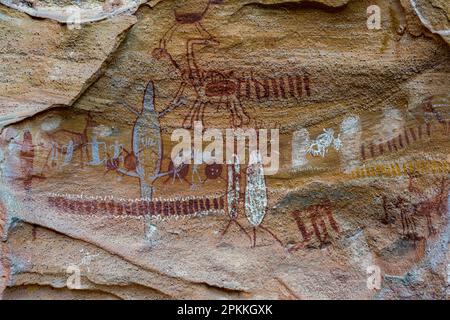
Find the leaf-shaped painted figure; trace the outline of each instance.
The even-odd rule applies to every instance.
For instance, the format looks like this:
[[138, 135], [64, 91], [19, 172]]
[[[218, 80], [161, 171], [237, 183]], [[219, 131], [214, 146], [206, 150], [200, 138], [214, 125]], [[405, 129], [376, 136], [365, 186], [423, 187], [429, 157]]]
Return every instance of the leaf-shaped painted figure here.
[[258, 227], [270, 234], [273, 238], [283, 246], [282, 242], [277, 237], [272, 231], [261, 225], [266, 214], [268, 205], [267, 191], [264, 173], [264, 169], [261, 154], [257, 151], [255, 151], [250, 154], [250, 160], [246, 172], [247, 180], [245, 192], [245, 212], [248, 220], [253, 227], [253, 247], [256, 247], [256, 228]]
[[245, 195], [245, 211], [247, 218], [252, 226], [255, 227], [259, 226], [264, 218], [268, 204], [266, 186], [264, 175], [264, 170], [261, 157], [259, 152], [252, 152], [250, 156], [250, 161], [246, 171], [247, 181]]
[[152, 199], [153, 188], [152, 185], [154, 181], [158, 176], [160, 172], [162, 153], [162, 149], [160, 125], [158, 117], [158, 113], [155, 109], [155, 105], [154, 100], [155, 96], [154, 89], [154, 85], [151, 80], [147, 85], [144, 96], [142, 110], [135, 122], [133, 130], [132, 145], [133, 149], [132, 153], [135, 157], [136, 163], [136, 168], [135, 172], [140, 180], [141, 194], [141, 198]]
[[[141, 111], [137, 116], [133, 129], [132, 142], [132, 151], [124, 158], [125, 170], [119, 169], [122, 174], [139, 178], [140, 184], [140, 193], [142, 199], [152, 200], [153, 194], [153, 183], [160, 175], [162, 156], [162, 143], [159, 119], [159, 115], [155, 108], [155, 92], [153, 82], [150, 80], [146, 87], [143, 100], [143, 106]], [[144, 230], [146, 239], [149, 240], [152, 233], [152, 227], [151, 216], [147, 214], [145, 217]]]
[[232, 159], [233, 163], [227, 165], [227, 211], [229, 218], [229, 220], [225, 228], [222, 233], [222, 237], [226, 234], [230, 227], [232, 223], [236, 224], [239, 228], [242, 231], [252, 240], [250, 236], [241, 224], [237, 221], [239, 208], [240, 194], [240, 161], [238, 155], [233, 155]]

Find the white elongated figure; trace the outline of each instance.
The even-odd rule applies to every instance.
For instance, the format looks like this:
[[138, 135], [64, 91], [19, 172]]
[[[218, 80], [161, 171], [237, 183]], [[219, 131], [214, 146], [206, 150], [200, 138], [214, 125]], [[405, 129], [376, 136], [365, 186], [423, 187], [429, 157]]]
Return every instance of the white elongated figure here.
[[381, 119], [380, 123], [375, 126], [375, 131], [378, 135], [378, 142], [386, 142], [393, 139], [397, 138], [400, 132], [402, 132], [405, 125], [405, 121], [400, 110], [394, 107], [388, 107], [383, 111], [383, 115]]
[[[122, 174], [138, 178], [140, 182], [140, 189], [141, 199], [152, 200], [153, 196], [153, 183], [160, 175], [162, 152], [162, 147], [159, 115], [155, 108], [155, 99], [154, 84], [150, 80], [145, 90], [143, 101], [143, 106], [141, 111], [138, 115], [133, 128], [132, 145], [132, 153], [134, 157], [136, 167], [135, 171], [119, 170]], [[145, 220], [144, 230], [146, 239], [150, 239], [153, 232], [153, 226], [151, 222], [151, 216], [147, 213]]]
[[260, 153], [258, 152], [252, 152], [250, 156], [250, 161], [246, 171], [247, 180], [245, 194], [245, 211], [247, 218], [252, 226], [256, 227], [260, 225], [265, 215], [268, 203], [266, 186], [264, 174], [264, 170]]
[[250, 236], [241, 224], [237, 221], [239, 208], [240, 196], [240, 171], [241, 169], [240, 164], [240, 160], [238, 156], [234, 154], [231, 158], [233, 162], [227, 165], [227, 211], [229, 218], [228, 222], [222, 233], [222, 237], [225, 235], [232, 223], [236, 224], [251, 240]]
[[250, 155], [250, 159], [246, 174], [247, 177], [245, 193], [245, 213], [248, 220], [253, 228], [253, 247], [256, 247], [256, 228], [258, 227], [267, 232], [277, 241], [283, 246], [282, 242], [267, 228], [261, 225], [266, 214], [268, 206], [268, 202], [267, 191], [264, 173], [264, 169], [261, 154], [257, 151], [253, 151]]
[[350, 172], [359, 165], [359, 154], [361, 146], [361, 134], [362, 134], [360, 121], [359, 117], [355, 116], [349, 116], [344, 119], [341, 124], [340, 129], [340, 139], [342, 143], [341, 151], [341, 166], [344, 172]]
[[308, 129], [302, 128], [293, 133], [292, 144], [292, 168], [297, 169], [304, 166], [308, 163], [306, 156], [308, 152], [308, 147], [310, 143], [310, 139]]
[[235, 154], [232, 158], [234, 161], [234, 163], [228, 166], [228, 170], [227, 172], [228, 176], [227, 191], [227, 204], [228, 209], [227, 211], [230, 219], [234, 220], [237, 218], [239, 201], [240, 195], [240, 168], [239, 157]]
[[145, 91], [142, 110], [135, 123], [133, 130], [132, 146], [136, 161], [136, 174], [140, 180], [141, 198], [152, 199], [153, 191], [152, 185], [154, 181], [158, 176], [160, 172], [162, 152], [160, 125], [157, 111], [155, 110], [154, 97], [154, 85], [151, 80], [147, 86]]

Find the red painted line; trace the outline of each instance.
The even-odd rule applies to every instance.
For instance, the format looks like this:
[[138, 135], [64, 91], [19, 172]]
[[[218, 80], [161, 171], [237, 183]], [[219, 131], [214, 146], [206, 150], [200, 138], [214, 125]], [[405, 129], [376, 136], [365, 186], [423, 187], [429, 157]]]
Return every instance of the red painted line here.
[[157, 201], [155, 204], [155, 214], [157, 215], [161, 213], [162, 206], [160, 201]]
[[246, 96], [249, 100], [251, 97], [251, 85], [249, 80], [247, 78], [246, 83]]
[[388, 145], [389, 152], [392, 152], [393, 146], [392, 148], [391, 141], [387, 141], [387, 145]]
[[296, 97], [295, 92], [294, 81], [292, 77], [287, 75], [288, 79], [289, 90], [291, 97]]
[[274, 93], [275, 98], [278, 98], [279, 96], [278, 87], [278, 83], [277, 85], [276, 79], [271, 79], [272, 84], [272, 88]]
[[297, 75], [296, 78], [296, 86], [299, 98], [300, 97], [302, 97], [302, 77], [301, 77]]
[[310, 96], [310, 84], [309, 77], [307, 76], [304, 77], [305, 89], [307, 93], [307, 96]]
[[405, 140], [408, 146], [410, 143], [409, 139], [406, 128], [404, 131]]
[[176, 211], [175, 202], [173, 201], [171, 201], [166, 203], [167, 210], [167, 214], [170, 216], [176, 215]]
[[256, 95], [258, 100], [261, 101], [260, 89], [256, 80], [253, 79], [253, 84], [255, 89]]
[[298, 228], [301, 234], [304, 241], [309, 241], [311, 238], [309, 233], [308, 233], [305, 225], [301, 218], [301, 212], [297, 210], [291, 213], [293, 215], [296, 222]]
[[417, 139], [415, 132], [415, 129], [413, 128], [411, 128], [409, 129], [413, 139], [415, 142]]
[[131, 205], [131, 213], [133, 216], [137, 216], [138, 214], [138, 207], [136, 202], [132, 202]]
[[[239, 78], [237, 79], [238, 85], [238, 90], [237, 88], [238, 98], [240, 99], [242, 95], [242, 91], [241, 86], [242, 83], [246, 83], [244, 82], [246, 81], [241, 78]], [[245, 87], [244, 88], [245, 90]]]
[[268, 80], [269, 79], [264, 79], [264, 86], [265, 94], [265, 98], [270, 98], [270, 84]]
[[164, 216], [168, 216], [169, 214], [169, 203], [165, 202], [163, 202], [163, 212], [162, 212]]
[[286, 99], [287, 97], [286, 98], [285, 86], [284, 79], [282, 76], [281, 78], [279, 78], [280, 93], [281, 92], [283, 98]]
[[152, 215], [156, 215], [156, 211], [155, 204], [152, 200], [150, 203], [149, 201], [150, 213]]
[[398, 137], [400, 147], [403, 148], [404, 148], [402, 137], [402, 136], [400, 133]]
[[397, 146], [395, 142], [395, 138], [394, 138], [390, 141], [392, 141], [392, 144], [395, 150], [395, 151], [399, 151], [398, 150]]
[[199, 206], [198, 199], [194, 199], [194, 211], [197, 212], [199, 211]]
[[193, 214], [195, 212], [194, 209], [194, 204], [192, 199], [188, 201], [188, 210], [189, 214]]
[[183, 214], [181, 203], [179, 200], [176, 200], [175, 205], [175, 213], [176, 215], [180, 215]]
[[383, 144], [381, 143], [378, 145], [380, 154], [383, 154], [384, 152]]

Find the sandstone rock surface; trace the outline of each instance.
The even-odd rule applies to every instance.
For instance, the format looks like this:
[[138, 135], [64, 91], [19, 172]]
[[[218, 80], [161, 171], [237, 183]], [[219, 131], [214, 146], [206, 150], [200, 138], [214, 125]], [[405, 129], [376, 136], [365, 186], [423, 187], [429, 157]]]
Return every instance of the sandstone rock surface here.
[[0, 11], [0, 27], [1, 31], [0, 52], [0, 68], [2, 77], [0, 85], [0, 127], [16, 122], [52, 107], [61, 106], [69, 106], [100, 76], [107, 61], [117, 48], [125, 36], [127, 30], [135, 23], [135, 16], [122, 16], [93, 25], [87, 25], [81, 29], [70, 29], [65, 26], [53, 21], [32, 19], [24, 14], [1, 6]]
[[[287, 2], [273, 0], [257, 1], [211, 0], [123, 2], [127, 9], [109, 14], [93, 10], [78, 28], [68, 28], [63, 1], [43, 1], [35, 8], [4, 1], [0, 9], [0, 127], [0, 235], [0, 293], [7, 299], [448, 299], [450, 212], [448, 206], [449, 178], [450, 90], [449, 7], [446, 1], [432, 0], [365, 1], [327, 0]], [[279, 148], [279, 165], [275, 173], [261, 177], [262, 156], [246, 154], [254, 163], [204, 164], [175, 167], [170, 154], [177, 142], [170, 139], [174, 130], [184, 128], [193, 136], [199, 122], [207, 129], [269, 130], [270, 153]], [[372, 28], [379, 10], [380, 28]], [[92, 6], [100, 8], [101, 2], [91, 1]]]

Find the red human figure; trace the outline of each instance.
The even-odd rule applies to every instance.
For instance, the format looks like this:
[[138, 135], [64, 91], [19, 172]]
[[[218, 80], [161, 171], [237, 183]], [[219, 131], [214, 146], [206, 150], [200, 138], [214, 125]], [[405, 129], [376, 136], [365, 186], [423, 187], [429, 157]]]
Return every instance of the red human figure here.
[[14, 142], [21, 146], [19, 154], [20, 160], [20, 172], [21, 176], [15, 180], [23, 180], [23, 187], [25, 191], [31, 191], [32, 183], [33, 179], [45, 179], [45, 177], [41, 175], [34, 174], [34, 169], [35, 147], [36, 147], [33, 143], [31, 131], [25, 130], [23, 134], [23, 142]]
[[[304, 247], [312, 238], [313, 234], [321, 244], [321, 245], [329, 242], [330, 238], [326, 221], [336, 233], [340, 233], [340, 229], [336, 221], [333, 216], [331, 203], [327, 201], [325, 204], [317, 205], [313, 205], [307, 208], [303, 211], [297, 210], [293, 211], [292, 214], [303, 239], [300, 243], [291, 248], [289, 251], [294, 251]], [[309, 230], [303, 220], [305, 217], [311, 221], [312, 230]]]

